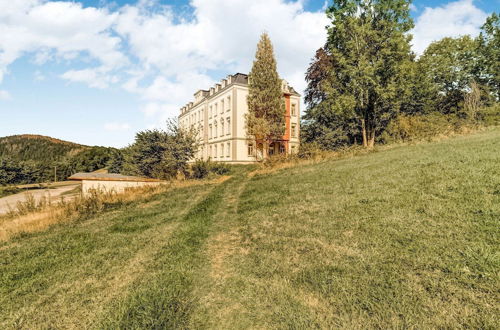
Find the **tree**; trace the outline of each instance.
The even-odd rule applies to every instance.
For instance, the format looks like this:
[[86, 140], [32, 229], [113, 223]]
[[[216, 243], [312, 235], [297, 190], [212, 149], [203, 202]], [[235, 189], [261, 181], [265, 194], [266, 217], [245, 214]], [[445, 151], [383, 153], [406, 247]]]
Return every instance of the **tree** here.
[[500, 97], [500, 16], [496, 13], [494, 13], [488, 17], [478, 38], [479, 47], [479, 51], [481, 58], [481, 74], [479, 78], [486, 85], [489, 87], [496, 100], [498, 101]]
[[185, 172], [187, 168], [187, 161], [191, 159], [195, 153], [197, 145], [197, 140], [193, 130], [188, 131], [180, 129], [176, 123], [172, 120], [167, 122], [167, 130], [155, 129], [142, 131], [137, 133], [133, 144], [128, 149], [125, 155], [125, 159], [128, 164], [124, 164], [124, 168], [128, 170], [129, 174], [136, 174], [159, 179], [169, 179], [174, 177], [180, 172]]
[[404, 72], [406, 67], [411, 60], [410, 41], [411, 37], [407, 33], [413, 26], [409, 11], [409, 2], [404, 0], [337, 0], [327, 10], [327, 15], [331, 22], [328, 31], [327, 49], [332, 59], [332, 67], [329, 79], [330, 89], [335, 92], [329, 95], [327, 102], [331, 103], [332, 111], [352, 116], [357, 121], [361, 134], [363, 145], [369, 148], [373, 147], [376, 134], [381, 132], [390, 120], [400, 111], [402, 89], [408, 88]]
[[267, 146], [274, 140], [282, 137], [285, 131], [285, 108], [282, 89], [282, 81], [277, 72], [277, 67], [272, 44], [267, 33], [263, 33], [258, 44], [255, 59], [249, 75], [248, 113], [246, 116], [246, 122], [247, 134], [255, 139], [257, 143], [263, 142], [263, 147], [264, 157], [267, 150]]
[[461, 114], [463, 109], [463, 100], [464, 94], [470, 87], [469, 85], [472, 80], [477, 80], [479, 73], [479, 65], [478, 46], [477, 41], [469, 36], [465, 36], [457, 38], [451, 38], [447, 37], [435, 42], [431, 43], [420, 58], [419, 63], [435, 86], [437, 92], [435, 97], [436, 107], [441, 112], [447, 114]]
[[317, 50], [316, 54], [307, 71], [306, 78], [308, 85], [305, 91], [304, 101], [308, 106], [303, 118], [301, 133], [301, 141], [306, 142], [317, 142], [319, 146], [325, 149], [334, 149], [352, 143], [356, 143], [356, 140], [360, 138], [360, 131], [356, 123], [353, 112], [351, 110], [353, 105], [351, 97], [344, 98], [333, 86], [331, 79], [333, 64], [333, 59], [326, 46]]

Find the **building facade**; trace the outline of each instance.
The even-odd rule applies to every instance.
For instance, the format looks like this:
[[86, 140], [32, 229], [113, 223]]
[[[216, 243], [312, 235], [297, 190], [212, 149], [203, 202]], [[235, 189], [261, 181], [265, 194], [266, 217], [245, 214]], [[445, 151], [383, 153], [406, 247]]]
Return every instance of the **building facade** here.
[[283, 80], [282, 89], [286, 107], [285, 118], [286, 127], [284, 137], [270, 144], [268, 150], [263, 151], [263, 146], [247, 136], [245, 121], [245, 115], [248, 111], [247, 101], [248, 93], [248, 75], [239, 73], [229, 76], [208, 90], [200, 90], [194, 94], [194, 101], [181, 108], [181, 113], [178, 118], [180, 127], [184, 129], [195, 129], [199, 142], [199, 148], [194, 159], [199, 159], [235, 163], [248, 163], [262, 160], [263, 154], [292, 153], [298, 152], [300, 127], [300, 95]]

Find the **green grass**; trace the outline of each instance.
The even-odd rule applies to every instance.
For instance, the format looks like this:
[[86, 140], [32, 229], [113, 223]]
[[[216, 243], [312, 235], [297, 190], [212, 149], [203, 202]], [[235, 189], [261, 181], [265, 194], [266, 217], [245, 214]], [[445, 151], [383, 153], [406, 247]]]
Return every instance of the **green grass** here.
[[0, 246], [0, 327], [53, 328], [328, 328], [336, 327], [377, 328], [457, 328], [499, 328], [500, 274], [500, 129], [493, 129], [475, 135], [431, 143], [397, 147], [365, 155], [301, 166], [249, 178], [244, 167], [237, 169], [230, 180], [217, 185], [199, 185], [175, 190], [101, 214], [97, 217], [52, 227], [48, 231], [19, 237]]

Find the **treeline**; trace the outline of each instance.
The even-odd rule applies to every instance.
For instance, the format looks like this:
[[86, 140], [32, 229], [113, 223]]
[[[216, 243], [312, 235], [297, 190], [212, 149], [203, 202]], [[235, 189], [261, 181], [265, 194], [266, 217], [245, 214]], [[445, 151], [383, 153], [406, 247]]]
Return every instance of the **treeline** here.
[[325, 45], [317, 51], [306, 74], [308, 84], [305, 94], [306, 109], [301, 136], [303, 142], [312, 142], [327, 150], [357, 144], [370, 148], [377, 142], [388, 142], [435, 134], [465, 125], [500, 124], [499, 90], [500, 86], [500, 18], [495, 12], [485, 22], [478, 37], [463, 36], [458, 38], [445, 38], [431, 44], [419, 58], [411, 50], [411, 30], [413, 23], [409, 13], [410, 1], [400, 0], [384, 1], [338, 0], [326, 10], [331, 23], [327, 28], [327, 39]]
[[114, 148], [98, 147], [87, 147], [87, 148], [75, 154], [71, 153], [57, 158], [53, 155], [47, 155], [47, 159], [38, 159], [20, 160], [10, 156], [3, 156], [0, 160], [0, 185], [40, 183], [65, 180], [71, 175], [77, 172], [90, 172], [105, 168], [107, 167], [120, 151]]

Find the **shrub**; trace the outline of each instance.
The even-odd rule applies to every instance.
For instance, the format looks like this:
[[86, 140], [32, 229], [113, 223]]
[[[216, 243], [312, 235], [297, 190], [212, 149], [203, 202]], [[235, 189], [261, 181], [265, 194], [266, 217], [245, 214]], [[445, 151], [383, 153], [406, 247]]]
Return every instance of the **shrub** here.
[[413, 116], [405, 115], [400, 115], [389, 124], [380, 138], [380, 142], [386, 143], [397, 142], [408, 142], [418, 140], [428, 140], [439, 135], [447, 135], [457, 131], [463, 126], [465, 125], [465, 121], [454, 115], [445, 115], [436, 113], [425, 115], [417, 115]]
[[489, 126], [500, 125], [500, 103], [496, 103], [488, 107], [483, 108], [480, 112], [480, 116], [481, 120], [484, 125]]
[[314, 142], [308, 142], [310, 143], [305, 142], [307, 143], [301, 143], [297, 156], [302, 159], [311, 159], [315, 158], [319, 156], [324, 152], [320, 147], [318, 143]]
[[230, 172], [230, 167], [228, 164], [224, 163], [216, 162], [212, 162], [209, 167], [211, 172], [218, 175], [222, 175], [226, 174]]
[[196, 160], [196, 162], [195, 163], [191, 165], [191, 171], [190, 176], [195, 179], [202, 179], [208, 176], [208, 175], [210, 171], [210, 163], [207, 159], [207, 161], [201, 160]]

